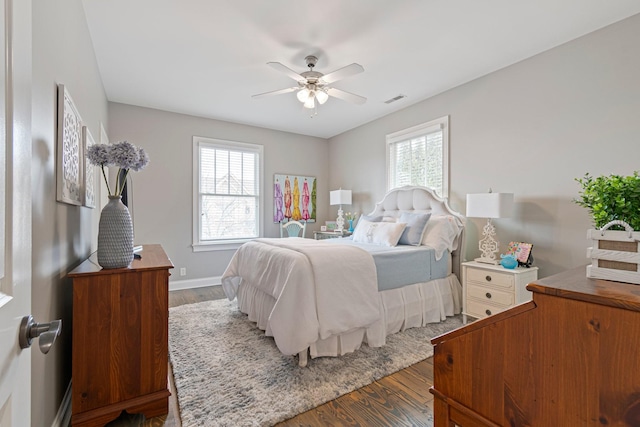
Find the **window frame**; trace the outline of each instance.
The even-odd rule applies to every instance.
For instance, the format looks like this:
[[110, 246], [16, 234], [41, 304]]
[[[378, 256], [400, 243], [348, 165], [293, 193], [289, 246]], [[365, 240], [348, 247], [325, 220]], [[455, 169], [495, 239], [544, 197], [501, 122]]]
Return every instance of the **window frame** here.
[[200, 147], [205, 146], [215, 148], [227, 149], [233, 151], [249, 151], [258, 154], [256, 177], [259, 181], [258, 186], [258, 199], [257, 206], [258, 212], [257, 229], [257, 237], [262, 237], [264, 228], [264, 182], [263, 175], [264, 149], [263, 145], [225, 140], [213, 138], [193, 136], [193, 194], [192, 209], [193, 213], [192, 224], [192, 244], [193, 252], [225, 250], [236, 250], [241, 244], [252, 240], [256, 237], [219, 240], [210, 240], [204, 241], [200, 240], [201, 218], [201, 205], [200, 182], [201, 178], [200, 163]]
[[[386, 165], [387, 191], [393, 190], [391, 167], [391, 147], [397, 143], [429, 134], [438, 130], [442, 131], [442, 194], [435, 193], [440, 197], [448, 199], [449, 195], [449, 115], [386, 135]], [[419, 185], [424, 186], [424, 184], [412, 184], [409, 185]]]

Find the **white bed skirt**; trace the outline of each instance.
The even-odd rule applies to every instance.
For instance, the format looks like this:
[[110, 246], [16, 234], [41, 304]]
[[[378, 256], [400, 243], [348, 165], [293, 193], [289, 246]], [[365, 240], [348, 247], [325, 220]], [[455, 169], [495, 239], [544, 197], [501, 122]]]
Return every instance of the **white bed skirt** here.
[[[409, 328], [418, 327], [431, 323], [437, 323], [461, 311], [462, 287], [456, 275], [450, 274], [448, 277], [427, 282], [410, 285], [400, 288], [379, 292], [380, 308], [381, 315], [379, 320], [368, 328], [361, 328], [338, 335], [319, 340], [309, 346], [309, 353], [312, 358], [324, 356], [338, 356], [358, 350], [363, 342], [372, 347], [385, 346], [386, 336]], [[269, 317], [276, 301], [273, 297], [264, 293], [255, 287], [243, 281], [239, 286], [237, 297], [239, 310], [248, 315], [249, 320], [256, 323], [258, 328], [265, 331], [266, 336], [272, 336], [269, 325]]]

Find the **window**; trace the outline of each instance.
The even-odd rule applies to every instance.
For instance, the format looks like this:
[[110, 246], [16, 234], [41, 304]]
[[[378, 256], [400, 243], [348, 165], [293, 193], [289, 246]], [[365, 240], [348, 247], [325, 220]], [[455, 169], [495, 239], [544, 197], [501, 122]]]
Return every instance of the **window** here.
[[387, 146], [387, 173], [388, 189], [409, 185], [425, 186], [433, 189], [441, 197], [448, 197], [448, 115], [442, 118], [391, 134], [386, 136]]
[[230, 249], [247, 240], [260, 237], [262, 224], [261, 177], [263, 147], [259, 145], [234, 142], [198, 137], [194, 137], [194, 250]]

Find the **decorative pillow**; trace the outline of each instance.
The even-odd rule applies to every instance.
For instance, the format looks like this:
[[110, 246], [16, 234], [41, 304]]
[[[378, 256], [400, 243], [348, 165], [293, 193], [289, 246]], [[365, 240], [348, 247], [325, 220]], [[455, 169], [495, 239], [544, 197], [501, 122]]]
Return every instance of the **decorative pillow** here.
[[400, 238], [397, 244], [418, 246], [421, 244], [431, 213], [402, 213], [398, 221], [400, 223], [406, 223], [407, 225]]
[[396, 223], [374, 222], [364, 220], [360, 220], [353, 234], [353, 241], [357, 242], [374, 244], [384, 246], [396, 246], [401, 235], [406, 227], [406, 223]]
[[422, 240], [422, 244], [434, 248], [436, 251], [436, 258], [438, 261], [446, 250], [452, 251], [458, 248], [455, 241], [461, 230], [457, 220], [455, 217], [448, 215], [432, 215], [427, 224], [426, 230]]
[[361, 215], [359, 219], [359, 221], [362, 220], [366, 220], [372, 222], [380, 222], [384, 219], [383, 218], [382, 216], [362, 215]]

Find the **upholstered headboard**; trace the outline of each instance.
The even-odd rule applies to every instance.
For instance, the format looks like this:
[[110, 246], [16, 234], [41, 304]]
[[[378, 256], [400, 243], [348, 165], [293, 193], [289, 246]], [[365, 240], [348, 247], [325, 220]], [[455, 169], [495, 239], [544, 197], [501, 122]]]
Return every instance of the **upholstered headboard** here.
[[433, 190], [426, 187], [414, 186], [405, 186], [388, 191], [382, 200], [376, 204], [374, 209], [369, 215], [376, 216], [391, 217], [397, 219], [405, 212], [416, 213], [430, 213], [433, 215], [450, 215], [457, 221], [461, 231], [456, 240], [457, 248], [452, 254], [452, 270], [460, 280], [462, 257], [464, 253], [464, 227], [466, 219], [459, 213], [452, 210], [448, 204], [447, 200], [436, 195]]

